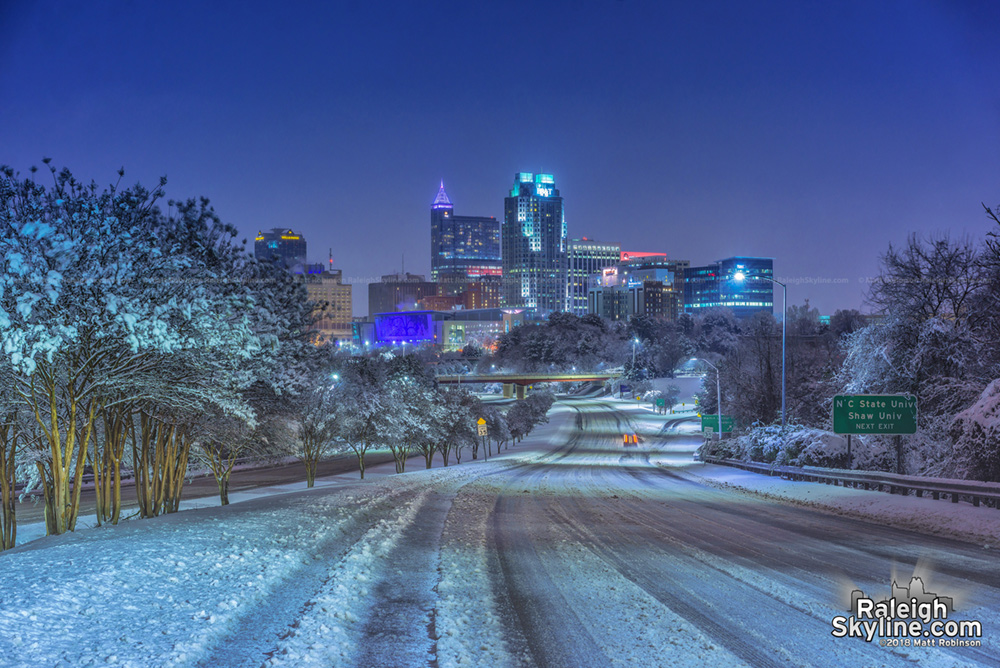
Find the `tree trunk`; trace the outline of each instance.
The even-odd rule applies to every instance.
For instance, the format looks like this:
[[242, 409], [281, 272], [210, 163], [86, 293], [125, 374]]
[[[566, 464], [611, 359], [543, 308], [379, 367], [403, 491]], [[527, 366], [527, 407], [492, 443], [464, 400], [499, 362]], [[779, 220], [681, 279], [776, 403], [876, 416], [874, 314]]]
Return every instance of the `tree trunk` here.
[[2, 527], [0, 527], [0, 551], [14, 547], [16, 540], [16, 492], [15, 459], [17, 443], [17, 432], [8, 424], [0, 426], [0, 517], [2, 517]]
[[169, 484], [166, 485], [165, 504], [165, 511], [170, 514], [178, 511], [185, 479], [190, 450], [192, 442], [188, 435], [187, 429], [174, 425], [171, 429], [173, 447], [171, 451]]
[[305, 459], [306, 475], [307, 488], [313, 488], [315, 479], [317, 462], [308, 458]]
[[97, 523], [108, 522], [116, 525], [120, 519], [121, 503], [121, 484], [120, 467], [133, 416], [133, 406], [126, 404], [109, 407], [99, 407], [104, 423], [104, 432], [103, 447], [98, 439], [94, 438], [94, 453], [93, 462], [95, 486]]
[[56, 520], [54, 512], [55, 505], [54, 498], [53, 486], [47, 471], [42, 462], [36, 462], [36, 466], [39, 473], [42, 488], [44, 503], [44, 511], [46, 526], [46, 535], [51, 535], [55, 533], [55, 524]]
[[365, 450], [356, 450], [360, 473], [360, 479], [364, 480], [365, 472]]
[[425, 457], [426, 469], [432, 469], [432, 460], [434, 452], [434, 448], [428, 447], [424, 452]]
[[230, 472], [226, 471], [221, 477], [217, 478], [217, 481], [220, 495], [221, 506], [229, 505], [229, 480]]
[[[77, 449], [76, 468], [73, 480], [73, 486], [67, 511], [66, 526], [69, 531], [74, 531], [79, 511], [83, 472], [96, 417], [97, 402], [92, 400], [87, 409], [87, 417], [83, 434]], [[71, 420], [73, 415], [76, 411], [71, 411]], [[67, 460], [71, 459], [68, 455]]]
[[113, 525], [117, 525], [120, 519], [121, 507], [121, 483], [120, 460], [114, 461], [113, 476], [113, 510], [111, 520]]

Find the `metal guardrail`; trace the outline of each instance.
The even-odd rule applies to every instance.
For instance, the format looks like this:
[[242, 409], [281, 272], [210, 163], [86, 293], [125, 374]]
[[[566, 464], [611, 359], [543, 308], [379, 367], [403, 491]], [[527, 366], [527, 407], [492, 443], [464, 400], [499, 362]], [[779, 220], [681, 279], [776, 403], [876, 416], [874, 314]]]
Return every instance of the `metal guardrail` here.
[[701, 461], [734, 467], [771, 476], [779, 476], [788, 479], [810, 481], [868, 490], [885, 491], [891, 494], [908, 495], [912, 490], [918, 498], [929, 492], [936, 501], [946, 496], [953, 503], [958, 503], [961, 498], [967, 498], [976, 508], [982, 504], [1000, 509], [1000, 484], [996, 483], [913, 476], [879, 472], [854, 471], [816, 467], [798, 467], [752, 462], [708, 456], [702, 456]]

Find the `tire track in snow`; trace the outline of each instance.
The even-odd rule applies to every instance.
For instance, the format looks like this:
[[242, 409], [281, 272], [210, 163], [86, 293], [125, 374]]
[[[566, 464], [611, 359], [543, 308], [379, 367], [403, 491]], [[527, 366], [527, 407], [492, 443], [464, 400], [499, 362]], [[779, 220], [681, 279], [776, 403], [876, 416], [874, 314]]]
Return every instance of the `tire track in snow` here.
[[309, 513], [322, 517], [322, 523], [316, 530], [303, 521], [291, 535], [272, 536], [269, 541], [281, 549], [267, 552], [275, 559], [296, 561], [302, 564], [279, 580], [271, 582], [256, 605], [239, 616], [233, 615], [227, 624], [212, 625], [200, 634], [215, 633], [215, 637], [196, 637], [192, 643], [212, 647], [198, 660], [198, 665], [208, 667], [258, 667], [275, 647], [275, 638], [287, 632], [329, 578], [332, 563], [340, 562], [377, 519], [392, 510], [393, 504], [412, 495], [412, 485], [402, 485], [395, 489], [376, 483], [367, 488], [346, 490], [344, 494], [333, 494], [310, 506]]
[[489, 525], [501, 567], [502, 583], [536, 664], [546, 666], [571, 666], [603, 668], [609, 664], [609, 660], [586, 630], [585, 626], [555, 584], [535, 546], [540, 530], [530, 520], [531, 507], [536, 501], [525, 497], [519, 498], [509, 493], [499, 496]]
[[414, 520], [430, 494], [429, 489], [416, 494], [410, 503], [378, 520], [333, 568], [317, 594], [307, 603], [303, 613], [275, 646], [263, 666], [338, 666], [353, 665], [366, 623], [376, 602], [372, 596], [372, 590], [382, 578], [386, 567], [386, 560], [396, 546], [405, 530]]
[[494, 594], [493, 579], [495, 553], [487, 544], [488, 523], [500, 488], [490, 480], [495, 476], [489, 475], [462, 488], [454, 500], [442, 533], [436, 615], [437, 647], [437, 660], [439, 668], [452, 668], [489, 666], [497, 668], [531, 666], [530, 662], [515, 650], [524, 643], [517, 630], [503, 626], [499, 602]]
[[[697, 564], [683, 563], [674, 555], [650, 555], [651, 550], [643, 549], [637, 537], [638, 531], [622, 531], [620, 525], [637, 524], [616, 513], [596, 513], [593, 508], [585, 509], [573, 502], [565, 501], [561, 510], [553, 515], [579, 543], [586, 546], [618, 572], [717, 643], [750, 665], [769, 668], [791, 665], [809, 665], [804, 663], [789, 663], [790, 656], [782, 657], [768, 641], [774, 634], [765, 634], [741, 624], [747, 611], [738, 606], [733, 610], [721, 602], [733, 602], [738, 593], [714, 581], [711, 587], [699, 582], [706, 579], [706, 574]], [[703, 589], [713, 589], [717, 586], [723, 601], [706, 597]], [[595, 520], [601, 527], [601, 534], [584, 528]], [[770, 611], [769, 618], [781, 618], [780, 614]], [[663, 568], [663, 562], [670, 562], [670, 568]], [[757, 614], [764, 612], [758, 606]]]
[[[760, 648], [784, 657], [775, 665], [813, 665], [805, 656], [826, 656], [818, 665], [909, 665], [916, 655], [925, 665], [947, 667], [969, 665], [953, 654], [941, 652], [928, 656], [924, 649], [911, 654], [905, 648], [894, 653], [859, 641], [829, 641], [831, 613], [823, 614], [821, 603], [808, 600], [799, 592], [769, 580], [765, 575], [743, 568], [687, 545], [673, 533], [678, 528], [646, 507], [626, 502], [591, 504], [584, 508], [577, 497], [560, 502], [565, 507], [554, 513], [560, 522], [578, 533], [579, 539], [626, 577], [671, 607], [676, 605], [679, 594], [684, 594], [677, 611], [728, 647], [747, 638], [754, 640], [750, 648]], [[665, 554], [659, 559], [645, 551], [635, 551], [637, 536], [666, 546]], [[777, 639], [766, 618], [782, 619], [781, 636]], [[817, 654], [806, 639], [811, 637], [819, 644], [831, 643], [825, 653]], [[703, 582], [709, 569], [717, 574], [707, 579], [714, 587], [706, 587]], [[716, 612], [705, 628], [704, 610]], [[768, 665], [754, 658], [753, 665]], [[606, 487], [615, 488], [614, 483], [605, 481]], [[786, 605], [799, 612], [784, 611]], [[745, 614], [750, 610], [756, 611], [752, 617]]]
[[404, 531], [386, 559], [386, 574], [372, 592], [373, 597], [379, 604], [373, 609], [360, 633], [359, 653], [354, 658], [355, 665], [373, 668], [383, 666], [387, 668], [427, 665], [434, 661], [436, 652], [434, 632], [437, 621], [432, 617], [437, 599], [435, 588], [438, 583], [439, 552], [441, 535], [454, 495], [430, 492], [417, 517]]

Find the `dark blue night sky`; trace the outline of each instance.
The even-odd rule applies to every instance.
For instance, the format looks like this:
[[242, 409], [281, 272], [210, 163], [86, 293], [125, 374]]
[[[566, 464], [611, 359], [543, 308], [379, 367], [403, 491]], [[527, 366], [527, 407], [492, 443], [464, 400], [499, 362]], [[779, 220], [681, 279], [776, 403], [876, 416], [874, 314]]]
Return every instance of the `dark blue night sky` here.
[[[0, 161], [25, 172], [47, 155], [87, 179], [111, 183], [122, 165], [129, 181], [149, 183], [166, 173], [169, 197], [208, 196], [222, 216], [251, 238], [258, 229], [285, 225], [306, 233], [312, 261], [326, 260], [328, 247], [346, 276], [360, 281], [399, 270], [403, 253], [407, 270], [429, 274], [429, 207], [441, 178], [460, 215], [502, 215], [504, 196], [518, 170], [553, 172], [564, 199], [570, 234], [620, 242], [627, 250], [660, 251], [699, 264], [736, 254], [774, 257], [775, 276], [789, 280], [789, 302], [809, 300], [823, 312], [861, 306], [865, 279], [877, 271], [877, 255], [912, 232], [980, 236], [990, 229], [979, 203], [1000, 203], [1000, 8], [992, 2], [733, 3], [601, 1], [456, 3], [37, 2], [0, 0]], [[366, 289], [355, 289], [355, 313], [366, 313]]]

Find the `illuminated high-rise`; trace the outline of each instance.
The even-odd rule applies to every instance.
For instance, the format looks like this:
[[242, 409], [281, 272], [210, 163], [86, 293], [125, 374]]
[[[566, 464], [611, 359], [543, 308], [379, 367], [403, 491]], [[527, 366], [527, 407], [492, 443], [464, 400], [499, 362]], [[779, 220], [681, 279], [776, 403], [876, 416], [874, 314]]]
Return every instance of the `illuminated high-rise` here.
[[581, 316], [588, 313], [588, 292], [591, 277], [601, 273], [605, 268], [617, 266], [622, 255], [620, 243], [603, 243], [585, 237], [581, 239], [571, 239], [568, 245], [567, 256], [568, 260], [567, 283], [566, 311]]
[[302, 234], [285, 228], [274, 228], [268, 232], [259, 232], [255, 239], [254, 250], [254, 256], [261, 261], [277, 261], [287, 269], [302, 273], [306, 264], [306, 242]]
[[[750, 317], [759, 312], [773, 313], [773, 260], [769, 258], [745, 257], [730, 257], [706, 266], [690, 267], [684, 273], [684, 310], [695, 315], [709, 308], [730, 308], [738, 318]], [[747, 277], [742, 281], [736, 281], [733, 277], [738, 271]]]
[[500, 246], [500, 223], [495, 217], [455, 215], [453, 204], [445, 191], [442, 180], [438, 193], [431, 206], [431, 281], [450, 281], [465, 282], [489, 276], [499, 277], [501, 273]]
[[551, 174], [518, 173], [509, 195], [505, 200], [505, 212], [502, 231], [503, 296], [505, 306], [534, 308], [538, 314], [564, 310], [566, 306], [567, 266], [567, 228], [564, 217], [563, 200]]

